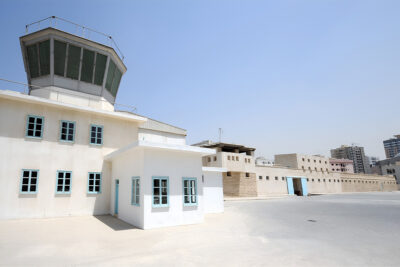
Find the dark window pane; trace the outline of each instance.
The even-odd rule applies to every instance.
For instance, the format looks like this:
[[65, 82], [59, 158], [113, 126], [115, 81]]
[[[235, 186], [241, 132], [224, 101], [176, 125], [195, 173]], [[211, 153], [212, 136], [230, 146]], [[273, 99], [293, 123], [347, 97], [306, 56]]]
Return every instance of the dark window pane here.
[[63, 128], [67, 128], [67, 122], [62, 122], [62, 126]]
[[111, 86], [111, 94], [115, 97], [117, 93], [120, 82], [122, 75], [122, 74], [117, 67], [115, 70], [114, 78]]
[[58, 179], [58, 183], [56, 184], [61, 185], [63, 184], [63, 180], [62, 179]]
[[100, 186], [95, 186], [95, 190], [96, 192], [100, 192]]
[[65, 186], [64, 190], [65, 192], [69, 192], [70, 191], [70, 187], [69, 186]]
[[156, 187], [153, 189], [153, 194], [155, 195], [159, 195], [160, 193], [160, 189]]
[[157, 205], [158, 204], [160, 204], [160, 198], [158, 196], [154, 196], [154, 202], [153, 203]]
[[21, 191], [23, 192], [27, 192], [28, 190], [28, 186], [27, 185], [23, 185]]
[[91, 138], [91, 143], [94, 144], [95, 142], [95, 138]]
[[71, 45], [69, 45], [68, 56], [67, 68], [67, 72], [66, 76], [70, 78], [75, 79], [77, 80], [79, 76], [79, 68], [81, 48]]
[[22, 184], [27, 185], [25, 184], [29, 184], [29, 178], [23, 178], [22, 183]]
[[41, 132], [39, 131], [35, 131], [35, 137], [41, 137]]
[[57, 75], [64, 76], [65, 63], [66, 53], [66, 43], [61, 42], [56, 40], [54, 40], [54, 73]]
[[33, 131], [32, 130], [28, 130], [27, 135], [29, 136], [33, 136]]
[[24, 171], [23, 173], [23, 177], [29, 177], [29, 171]]
[[189, 196], [185, 196], [184, 199], [184, 203], [190, 203], [190, 201]]
[[114, 73], [115, 73], [116, 66], [112, 60], [110, 60], [109, 63], [108, 71], [107, 75], [106, 84], [105, 86], [111, 94], [111, 89], [114, 77]]
[[29, 123], [34, 123], [35, 122], [35, 118], [33, 117], [29, 117]]
[[40, 62], [40, 66], [41, 76], [50, 74], [50, 40], [49, 40], [39, 43], [39, 50]]
[[30, 180], [31, 184], [31, 185], [35, 185], [37, 181], [37, 179], [35, 178], [31, 178], [31, 182]]
[[98, 133], [102, 133], [102, 128], [101, 127], [97, 127], [97, 131]]
[[71, 177], [71, 173], [67, 172], [66, 174], [65, 172], [65, 178], [68, 179]]
[[43, 119], [41, 118], [36, 118], [36, 123], [41, 125], [43, 121]]
[[82, 60], [81, 77], [81, 81], [92, 83], [93, 72], [94, 66], [94, 52], [89, 50], [84, 49], [83, 52]]
[[100, 185], [100, 180], [96, 180], [95, 183], [96, 185]]
[[65, 181], [65, 185], [70, 185], [70, 179], [66, 179]]
[[168, 202], [167, 203], [167, 198], [168, 197], [164, 196], [162, 198], [162, 204], [167, 204]]
[[36, 190], [36, 186], [35, 185], [31, 185], [30, 187], [30, 191], [33, 192], [37, 191]]
[[27, 52], [28, 64], [31, 78], [35, 78], [39, 76], [39, 68], [38, 55], [36, 43], [35, 45], [27, 46]]
[[62, 186], [57, 186], [57, 190], [58, 192], [62, 191]]
[[101, 54], [97, 54], [96, 57], [96, 64], [95, 71], [94, 84], [98, 85], [102, 85], [104, 77], [105, 70], [107, 58], [106, 56]]
[[153, 181], [153, 185], [154, 187], [158, 187], [159, 185], [159, 180], [158, 179], [154, 179]]
[[41, 131], [42, 127], [42, 125], [40, 124], [36, 124], [36, 129], [37, 131]]
[[31, 173], [31, 177], [32, 177], [36, 178], [37, 176], [37, 171], [32, 171]]

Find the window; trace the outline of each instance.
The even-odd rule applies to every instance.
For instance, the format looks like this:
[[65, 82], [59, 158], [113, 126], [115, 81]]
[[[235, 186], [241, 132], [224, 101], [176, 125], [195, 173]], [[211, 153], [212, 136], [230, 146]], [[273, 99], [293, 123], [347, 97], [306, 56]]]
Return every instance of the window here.
[[107, 60], [107, 56], [97, 53], [96, 55], [96, 59], [94, 75], [94, 84], [102, 86], [103, 82]]
[[231, 177], [229, 176], [231, 176], [231, 172], [227, 172], [227, 176]]
[[217, 157], [215, 155], [214, 157], [214, 161], [217, 161]]
[[321, 163], [321, 160], [319, 160], [319, 163]]
[[50, 42], [51, 41], [47, 40], [42, 42], [31, 45], [26, 47], [27, 51], [27, 56], [29, 72], [31, 78], [34, 78], [50, 74]]
[[278, 178], [279, 177], [275, 176], [275, 180], [278, 180]]
[[307, 178], [307, 182], [309, 182], [309, 178]]
[[85, 82], [92, 83], [93, 78], [94, 64], [95, 55], [94, 51], [86, 50], [88, 49], [83, 49], [82, 61], [81, 72], [80, 80]]
[[282, 177], [282, 181], [286, 180], [285, 179], [285, 177]]
[[198, 205], [197, 204], [197, 179], [195, 178], [183, 178], [183, 197], [184, 201], [183, 202], [184, 206]]
[[236, 161], [239, 161], [239, 157], [237, 155], [236, 157]]
[[210, 162], [211, 162], [211, 158], [209, 157], [207, 157], [207, 161]]
[[102, 141], [103, 130], [103, 126], [95, 125], [91, 125], [90, 143], [90, 144], [97, 145], [102, 145], [103, 139]]
[[320, 179], [318, 179], [318, 182], [320, 182]]
[[269, 176], [266, 176], [266, 180], [269, 180]]
[[57, 41], [59, 40], [54, 40], [54, 74], [62, 76], [64, 76], [65, 65], [66, 51], [67, 44], [63, 42]]
[[68, 142], [72, 142], [74, 141], [75, 127], [75, 122], [67, 121], [61, 121], [60, 126], [60, 140], [63, 141]]
[[88, 193], [91, 194], [96, 194], [101, 193], [101, 178], [102, 174], [99, 172], [90, 172], [88, 175]]
[[22, 176], [20, 189], [20, 193], [25, 194], [35, 193], [37, 192], [38, 178], [39, 170], [31, 170], [23, 169], [22, 172]]
[[312, 182], [314, 182], [314, 179], [312, 179]]
[[80, 58], [81, 52], [81, 48], [73, 45], [69, 44], [68, 48], [67, 67], [66, 77], [76, 80], [78, 80], [79, 76]]
[[230, 160], [230, 156], [227, 156], [227, 159]]
[[325, 178], [324, 180], [323, 178], [323, 182], [326, 182]]
[[259, 180], [262, 180], [262, 176], [259, 176]]
[[131, 204], [137, 206], [141, 205], [140, 204], [140, 178], [138, 177], [132, 177], [132, 187]]
[[59, 194], [69, 194], [71, 191], [71, 184], [72, 172], [68, 171], [57, 171], [57, 176], [56, 193]]
[[168, 189], [169, 191], [168, 184], [168, 177], [153, 177], [153, 206], [156, 207], [167, 207], [168, 205]]
[[310, 162], [310, 159], [308, 159], [308, 162]]
[[247, 178], [250, 177], [249, 173], [246, 173], [245, 175]]
[[305, 160], [303, 157], [302, 159], [303, 163]]
[[44, 122], [44, 117], [38, 116], [28, 115], [27, 119], [26, 136], [26, 137], [37, 138], [42, 138]]
[[115, 97], [117, 92], [122, 75], [121, 71], [118, 68], [112, 60], [110, 60], [109, 63], [108, 71], [105, 88]]

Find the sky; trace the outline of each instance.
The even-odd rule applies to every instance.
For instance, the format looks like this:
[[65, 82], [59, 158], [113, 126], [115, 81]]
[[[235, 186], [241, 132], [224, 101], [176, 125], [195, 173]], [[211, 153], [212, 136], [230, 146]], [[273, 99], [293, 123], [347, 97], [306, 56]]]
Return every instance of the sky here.
[[[52, 15], [67, 19], [113, 36], [125, 57], [124, 62], [128, 69], [121, 82], [116, 102], [135, 106], [139, 114], [187, 129], [187, 144], [209, 139], [218, 141], [218, 129], [222, 128], [222, 140], [256, 148], [256, 155], [272, 159], [275, 154], [296, 153], [330, 155], [330, 150], [343, 144], [364, 146], [367, 155], [385, 158], [382, 141], [400, 133], [400, 1], [368, 0], [337, 1], [327, 0], [235, 1], [213, 0], [151, 1], [13, 1], [1, 0], [0, 5], [0, 31], [2, 35], [0, 45], [0, 77], [16, 81], [27, 82], [18, 38], [25, 34], [25, 25]], [[0, 82], [0, 89], [11, 89], [11, 85]]]

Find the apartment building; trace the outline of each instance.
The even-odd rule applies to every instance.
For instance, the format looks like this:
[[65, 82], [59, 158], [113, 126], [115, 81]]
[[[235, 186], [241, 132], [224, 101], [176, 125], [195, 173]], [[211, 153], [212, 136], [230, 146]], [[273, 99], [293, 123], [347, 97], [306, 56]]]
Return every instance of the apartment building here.
[[396, 155], [400, 153], [400, 135], [395, 135], [394, 138], [391, 138], [387, 140], [384, 140], [383, 143], [386, 156], [387, 159], [395, 157]]
[[28, 82], [30, 86], [28, 94], [4, 90], [0, 91], [0, 163], [0, 219], [35, 218], [66, 216], [111, 214], [139, 228], [146, 229], [166, 226], [201, 223], [206, 212], [221, 212], [223, 208], [222, 185], [222, 168], [203, 168], [202, 156], [214, 155], [216, 150], [186, 145], [186, 130], [129, 112], [116, 110], [115, 100], [118, 93], [120, 81], [127, 69], [118, 53], [111, 47], [51, 27], [26, 34], [20, 38], [21, 49]]
[[366, 173], [366, 174], [370, 173], [370, 168], [368, 160], [366, 156], [365, 157], [364, 149], [363, 147], [355, 146], [350, 146], [342, 145], [341, 147], [334, 149], [331, 150], [331, 156], [332, 158], [341, 159], [348, 159], [353, 161], [354, 172], [357, 173]]
[[352, 173], [354, 173], [354, 170], [353, 161], [348, 159], [340, 159], [330, 158], [329, 161], [331, 168], [330, 170], [333, 172]]
[[395, 178], [398, 184], [400, 185], [400, 153], [391, 158], [377, 162], [376, 165], [379, 169], [380, 174], [385, 175], [393, 175]]

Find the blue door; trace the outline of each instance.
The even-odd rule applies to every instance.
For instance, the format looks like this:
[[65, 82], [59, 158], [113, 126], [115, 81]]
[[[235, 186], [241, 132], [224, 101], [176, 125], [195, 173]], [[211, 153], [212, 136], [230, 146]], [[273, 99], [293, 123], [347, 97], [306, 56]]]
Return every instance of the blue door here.
[[118, 214], [118, 207], [119, 191], [119, 180], [117, 180], [119, 179], [115, 180], [115, 212], [113, 213]]
[[305, 178], [301, 178], [301, 179], [302, 190], [303, 196], [307, 196], [308, 194], [307, 183], [307, 179]]
[[292, 177], [288, 177], [286, 178], [288, 189], [288, 194], [290, 195], [294, 195], [293, 179]]

